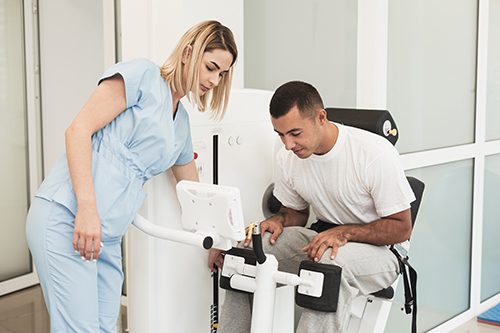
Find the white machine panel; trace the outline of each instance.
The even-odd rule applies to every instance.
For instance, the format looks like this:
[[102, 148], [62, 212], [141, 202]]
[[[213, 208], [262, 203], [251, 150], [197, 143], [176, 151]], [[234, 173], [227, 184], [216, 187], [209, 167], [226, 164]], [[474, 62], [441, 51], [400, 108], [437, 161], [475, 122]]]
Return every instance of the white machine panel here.
[[217, 232], [223, 239], [215, 241], [213, 247], [224, 250], [229, 250], [232, 246], [231, 240], [241, 241], [245, 238], [243, 217], [239, 190], [233, 187], [215, 186], [207, 184], [203, 184], [195, 182], [182, 181], [177, 184], [177, 193], [182, 209], [182, 225], [185, 230], [196, 232], [207, 233], [213, 233]]
[[273, 129], [269, 113], [269, 103], [273, 92], [253, 89], [233, 89], [226, 114], [221, 122], [211, 119], [207, 113], [201, 113], [191, 109], [190, 118], [192, 129], [193, 145], [198, 156], [196, 163], [200, 173], [200, 181], [209, 183], [213, 182], [213, 170], [208, 161], [213, 161], [213, 137], [218, 136], [218, 184], [237, 187], [240, 191], [242, 201], [245, 224], [262, 221], [264, 217], [262, 210], [262, 197], [267, 186], [272, 182], [273, 158], [276, 147], [277, 136]]
[[[149, 237], [133, 227], [129, 233], [127, 289], [128, 299], [129, 331], [133, 333], [170, 331], [190, 333], [210, 333], [210, 306], [212, 302], [212, 281], [207, 264], [207, 251], [191, 246]], [[239, 187], [245, 223], [257, 222], [263, 219], [261, 203], [262, 195], [272, 179], [273, 152], [276, 139], [269, 116], [269, 102], [273, 92], [247, 89], [233, 89], [231, 95], [226, 115], [222, 121], [216, 122], [207, 115], [191, 109], [185, 100], [183, 102], [190, 116], [194, 151], [198, 154], [195, 161], [200, 174], [200, 182], [213, 183], [214, 134], [218, 139], [218, 184]], [[165, 226], [181, 229], [181, 217], [172, 174], [157, 176], [148, 183], [147, 190], [148, 198], [140, 214], [150, 221]]]
[[276, 135], [272, 128], [269, 118], [266, 122], [252, 122], [236, 123], [229, 126], [225, 130], [221, 135], [219, 141], [219, 184], [234, 186], [240, 189], [244, 215], [246, 224], [261, 222], [264, 218], [262, 207], [262, 197], [267, 187], [272, 181], [273, 159], [273, 151]]

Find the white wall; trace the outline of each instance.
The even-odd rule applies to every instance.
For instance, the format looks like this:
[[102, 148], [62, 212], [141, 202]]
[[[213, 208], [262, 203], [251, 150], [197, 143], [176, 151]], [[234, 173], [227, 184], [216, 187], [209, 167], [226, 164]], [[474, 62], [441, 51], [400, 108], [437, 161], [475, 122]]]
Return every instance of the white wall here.
[[243, 88], [243, 0], [215, 0], [211, 1], [193, 0], [173, 0], [169, 1], [155, 0], [140, 1], [122, 0], [120, 12], [121, 40], [121, 50], [122, 60], [132, 59], [138, 57], [144, 57], [149, 58], [160, 65], [166, 60], [184, 32], [193, 25], [204, 20], [214, 19], [229, 27], [233, 32], [236, 40], [239, 53], [232, 85], [237, 88]]

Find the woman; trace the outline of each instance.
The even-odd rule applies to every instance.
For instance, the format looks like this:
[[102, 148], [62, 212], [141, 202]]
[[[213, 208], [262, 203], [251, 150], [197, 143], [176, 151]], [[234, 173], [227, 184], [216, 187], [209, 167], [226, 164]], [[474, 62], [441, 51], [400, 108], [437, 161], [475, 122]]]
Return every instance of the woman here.
[[52, 332], [114, 332], [118, 314], [123, 276], [121, 265], [121, 240], [144, 200], [143, 185], [148, 179], [170, 168], [178, 181], [183, 179], [198, 180], [194, 162], [188, 115], [179, 100], [186, 95], [203, 111], [210, 105], [216, 117], [221, 117], [225, 110], [230, 90], [233, 65], [238, 57], [233, 35], [228, 28], [215, 21], [207, 21], [194, 26], [184, 34], [172, 54], [161, 68], [147, 60], [141, 59], [116, 64], [104, 73], [97, 88], [66, 131], [66, 156], [62, 157], [42, 184], [31, 205], [27, 220], [27, 239], [37, 270], [50, 316]]

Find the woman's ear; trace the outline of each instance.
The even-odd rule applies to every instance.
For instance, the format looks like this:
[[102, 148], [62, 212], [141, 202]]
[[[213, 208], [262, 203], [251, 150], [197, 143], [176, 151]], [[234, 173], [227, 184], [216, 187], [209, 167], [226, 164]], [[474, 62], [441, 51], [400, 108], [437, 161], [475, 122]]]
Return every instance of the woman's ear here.
[[182, 58], [182, 63], [185, 64], [189, 61], [190, 58], [192, 53], [192, 49], [193, 49], [191, 45], [187, 45], [184, 49], [183, 51]]

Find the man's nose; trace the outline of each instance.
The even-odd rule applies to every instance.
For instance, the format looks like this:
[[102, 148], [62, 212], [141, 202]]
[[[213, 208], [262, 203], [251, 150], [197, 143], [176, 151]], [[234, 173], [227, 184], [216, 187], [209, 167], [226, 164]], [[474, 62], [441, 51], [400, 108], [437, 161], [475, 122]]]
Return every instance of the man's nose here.
[[285, 136], [283, 140], [286, 149], [289, 150], [293, 149], [295, 145], [293, 138]]

